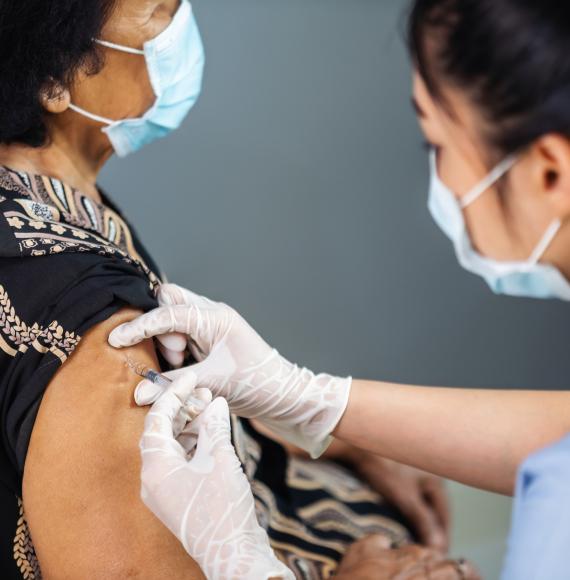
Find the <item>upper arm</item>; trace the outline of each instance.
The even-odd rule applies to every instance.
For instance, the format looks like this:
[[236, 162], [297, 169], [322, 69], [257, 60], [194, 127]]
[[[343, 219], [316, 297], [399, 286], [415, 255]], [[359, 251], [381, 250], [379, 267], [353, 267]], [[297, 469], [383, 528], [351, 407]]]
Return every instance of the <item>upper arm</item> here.
[[24, 470], [23, 501], [30, 530], [43, 575], [47, 579], [106, 579], [132, 577], [159, 579], [204, 578], [198, 565], [188, 556], [175, 536], [145, 507], [140, 498], [140, 458], [138, 445], [147, 409], [135, 406], [132, 392], [139, 380], [125, 365], [126, 353], [136, 360], [157, 367], [157, 362], [152, 340], [121, 351], [107, 345], [107, 336], [115, 326], [137, 316], [137, 310], [125, 309], [94, 328], [85, 335], [74, 353], [55, 375], [44, 394], [33, 430]]

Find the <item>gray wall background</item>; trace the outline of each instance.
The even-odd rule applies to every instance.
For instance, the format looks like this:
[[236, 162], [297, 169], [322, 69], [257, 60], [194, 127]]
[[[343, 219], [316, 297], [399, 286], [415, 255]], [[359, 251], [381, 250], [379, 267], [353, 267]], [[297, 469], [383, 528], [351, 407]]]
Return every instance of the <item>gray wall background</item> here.
[[196, 0], [195, 5], [208, 55], [203, 96], [180, 132], [125, 160], [112, 160], [101, 181], [129, 216], [170, 280], [234, 305], [269, 341], [289, 357], [316, 370], [404, 382], [460, 386], [566, 388], [570, 374], [570, 358], [566, 352], [570, 333], [564, 304], [495, 298], [480, 280], [460, 270], [449, 244], [427, 214], [427, 160], [409, 102], [410, 70], [402, 36], [406, 3], [392, 0]]

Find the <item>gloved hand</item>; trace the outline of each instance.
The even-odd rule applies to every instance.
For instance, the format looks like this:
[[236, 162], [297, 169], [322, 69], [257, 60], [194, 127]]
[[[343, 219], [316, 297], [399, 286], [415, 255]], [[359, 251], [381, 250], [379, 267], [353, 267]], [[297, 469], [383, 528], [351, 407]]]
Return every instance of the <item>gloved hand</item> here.
[[[163, 354], [172, 364], [179, 364], [187, 345], [199, 364], [192, 366], [190, 371], [197, 375], [200, 386], [209, 388], [215, 396], [225, 397], [233, 413], [246, 418], [257, 418], [276, 434], [311, 454], [313, 458], [320, 456], [332, 441], [331, 434], [346, 410], [352, 379], [314, 373], [291, 363], [268, 345], [235, 310], [222, 303], [217, 303], [174, 285], [162, 285], [158, 296], [160, 307], [116, 328], [109, 336], [109, 343], [115, 347], [132, 346], [151, 336], [159, 337]], [[137, 403], [149, 404], [162, 390], [146, 380], [137, 387]], [[165, 374], [172, 378], [189, 371], [181, 369]]]
[[170, 530], [182, 543], [187, 552], [195, 559], [209, 580], [266, 580], [270, 578], [293, 580], [294, 574], [278, 560], [270, 546], [267, 534], [257, 522], [252, 492], [230, 440], [229, 410], [225, 399], [219, 398], [210, 403], [200, 416], [181, 430], [177, 439], [175, 423], [184, 413], [184, 403], [194, 389], [196, 377], [189, 372], [174, 382], [153, 405], [146, 417], [144, 431], [140, 444], [142, 459], [142, 481], [141, 496], [144, 503]]

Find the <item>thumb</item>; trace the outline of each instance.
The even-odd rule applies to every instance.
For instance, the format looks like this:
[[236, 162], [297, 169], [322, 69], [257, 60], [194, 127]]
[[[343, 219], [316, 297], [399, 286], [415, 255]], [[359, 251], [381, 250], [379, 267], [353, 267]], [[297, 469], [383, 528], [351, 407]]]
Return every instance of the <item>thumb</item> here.
[[154, 404], [149, 414], [160, 414], [166, 417], [171, 421], [175, 418], [188, 399], [193, 393], [196, 387], [197, 376], [193, 373], [189, 371], [174, 379], [172, 383], [163, 393]]
[[212, 401], [203, 413], [200, 428], [208, 428], [213, 432], [219, 430], [230, 429], [230, 415], [228, 403], [225, 398], [219, 397]]
[[[154, 403], [160, 396], [171, 388], [171, 385], [164, 387], [149, 380], [145, 379], [139, 382], [134, 392], [134, 399], [138, 406], [145, 406]], [[160, 373], [164, 376], [173, 381], [181, 377], [190, 370], [186, 367], [186, 368]]]
[[188, 451], [187, 444], [193, 440], [185, 436], [185, 430], [187, 426], [192, 424], [208, 406], [212, 400], [212, 393], [208, 389], [202, 388], [196, 388], [192, 394], [192, 400], [187, 400], [184, 406], [180, 411], [173, 422], [173, 426], [174, 436], [183, 447]]
[[188, 373], [172, 384], [172, 386], [152, 407], [145, 419], [143, 434], [140, 443], [140, 447], [143, 454], [153, 452], [157, 449], [168, 449], [177, 453], [182, 449], [175, 441], [173, 424], [177, 415], [184, 406], [185, 402], [195, 389], [196, 381], [196, 376]]
[[[210, 389], [215, 397], [219, 392], [217, 377], [224, 376], [230, 376], [234, 369], [235, 364], [225, 359], [229, 358], [220, 356], [219, 349], [215, 349], [210, 356], [203, 361], [190, 366], [161, 373], [168, 378], [174, 380], [183, 375], [190, 372], [197, 377], [197, 386]], [[145, 406], [151, 404], [158, 399], [165, 390], [165, 388], [148, 380], [144, 379], [137, 386], [134, 393], [135, 402], [140, 406]]]
[[222, 398], [216, 398], [202, 414], [199, 419], [198, 438], [194, 455], [188, 464], [189, 468], [196, 473], [207, 474], [213, 472], [222, 455], [231, 450], [232, 456], [236, 456], [231, 443], [231, 434], [229, 408], [227, 402]]

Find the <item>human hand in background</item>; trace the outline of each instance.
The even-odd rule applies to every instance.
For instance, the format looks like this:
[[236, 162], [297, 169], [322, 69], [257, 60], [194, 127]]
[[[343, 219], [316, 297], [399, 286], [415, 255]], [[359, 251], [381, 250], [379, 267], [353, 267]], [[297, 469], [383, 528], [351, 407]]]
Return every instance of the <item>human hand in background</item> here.
[[396, 580], [482, 580], [474, 566], [463, 560], [457, 561], [446, 559], [440, 551], [415, 545], [411, 545], [398, 548], [390, 548], [388, 538], [381, 535], [375, 535], [366, 537], [356, 542], [349, 547], [336, 572], [335, 579], [342, 580]]
[[270, 578], [292, 580], [295, 576], [277, 558], [270, 546], [267, 534], [257, 521], [252, 491], [231, 442], [229, 411], [226, 401], [220, 398], [208, 403], [212, 399], [199, 388], [194, 394], [209, 404], [198, 418], [185, 426], [185, 403], [194, 390], [197, 378], [187, 373], [173, 383], [153, 405], [146, 418], [144, 430], [140, 443], [142, 462], [142, 479], [141, 497], [146, 506], [160, 519], [181, 542], [189, 555], [193, 557], [209, 580], [266, 580]]
[[[332, 439], [331, 434], [346, 410], [352, 381], [348, 378], [340, 378], [324, 374], [319, 375], [291, 363], [268, 345], [235, 310], [222, 303], [217, 303], [174, 285], [163, 285], [159, 290], [158, 296], [160, 307], [116, 328], [109, 336], [109, 343], [115, 347], [131, 346], [151, 337], [158, 337], [163, 355], [171, 364], [179, 365], [184, 358], [184, 352], [188, 348], [199, 363], [191, 367], [164, 373], [171, 379], [189, 372], [198, 376], [199, 385], [226, 399], [232, 412], [242, 417], [258, 419], [279, 436], [317, 457], [327, 448]], [[155, 400], [162, 388], [144, 380], [137, 389], [136, 398], [138, 404], [147, 404]]]
[[[349, 467], [351, 471], [405, 516], [415, 532], [420, 543], [426, 546], [446, 553], [449, 547], [450, 511], [444, 480], [427, 472], [384, 458], [376, 454], [359, 449], [342, 441], [335, 440], [322, 457]], [[298, 447], [291, 445], [255, 420], [251, 422], [258, 431], [282, 445], [291, 456], [306, 457], [306, 453]]]
[[450, 510], [444, 480], [438, 477], [418, 469], [401, 464], [367, 452], [360, 452], [352, 463], [354, 471], [387, 501], [400, 510], [414, 528], [420, 542], [426, 546], [447, 553], [449, 548]]

